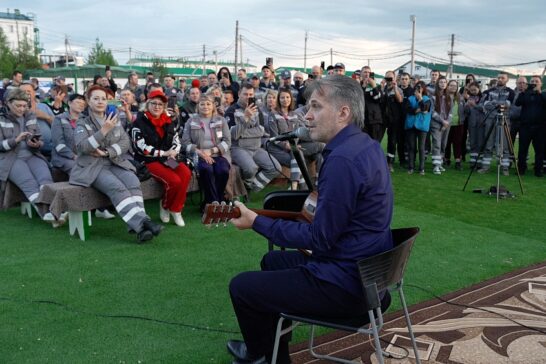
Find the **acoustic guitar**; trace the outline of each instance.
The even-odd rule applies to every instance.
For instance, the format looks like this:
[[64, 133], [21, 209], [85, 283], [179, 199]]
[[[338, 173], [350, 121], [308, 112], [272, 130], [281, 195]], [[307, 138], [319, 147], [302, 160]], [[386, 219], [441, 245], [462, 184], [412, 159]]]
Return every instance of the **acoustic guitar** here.
[[[313, 221], [316, 209], [318, 194], [316, 191], [312, 191], [307, 197], [300, 212], [275, 210], [255, 209], [250, 209], [259, 215], [268, 217], [309, 223]], [[229, 205], [224, 202], [221, 203], [215, 202], [205, 206], [204, 212], [202, 218], [202, 223], [208, 225], [216, 224], [217, 227], [220, 223], [225, 225], [231, 218], [237, 218], [241, 216], [240, 209], [232, 205]]]

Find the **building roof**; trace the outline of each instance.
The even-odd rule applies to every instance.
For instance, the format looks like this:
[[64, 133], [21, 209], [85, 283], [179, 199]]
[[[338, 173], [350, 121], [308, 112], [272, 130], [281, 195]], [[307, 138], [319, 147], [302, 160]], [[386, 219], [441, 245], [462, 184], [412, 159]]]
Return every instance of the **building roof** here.
[[[158, 61], [162, 63], [177, 63], [195, 65], [202, 65], [202, 61], [189, 60], [182, 57], [165, 57], [161, 58], [147, 57], [132, 57], [128, 62], [128, 64], [133, 64], [138, 63], [149, 62], [153, 63], [154, 61]], [[204, 63], [207, 65], [217, 65], [221, 67], [224, 66], [232, 66], [235, 64], [232, 62], [220, 61], [216, 62], [213, 60], [209, 59]], [[248, 63], [244, 63], [242, 68], [252, 68], [257, 66]]]
[[[490, 78], [496, 78], [498, 74], [501, 70], [475, 67], [465, 66], [454, 64], [453, 67], [453, 73], [462, 74], [473, 74], [479, 76]], [[436, 69], [442, 73], [448, 72], [449, 64], [437, 63], [432, 63], [420, 61], [415, 61], [415, 64], [432, 70]], [[408, 62], [397, 68], [399, 69], [409, 64], [409, 62]], [[511, 76], [515, 77], [516, 75], [509, 73], [507, 73]]]
[[0, 12], [0, 19], [20, 20], [25, 21], [33, 21], [33, 19], [28, 16], [18, 13], [11, 13], [13, 12], [8, 13], [4, 12]]
[[[91, 79], [98, 74], [103, 75], [105, 70], [105, 65], [85, 65], [83, 66], [74, 66], [44, 69], [35, 69], [25, 71], [25, 77], [55, 77], [61, 75], [66, 77], [85, 78]], [[122, 65], [118, 66], [110, 66], [114, 78], [122, 78], [126, 77], [132, 72], [136, 72], [141, 77], [145, 77], [146, 73], [151, 70], [151, 67], [136, 66], [130, 65]], [[197, 77], [203, 75], [203, 70], [200, 68], [173, 68], [165, 67], [166, 72], [175, 76], [188, 77]], [[206, 74], [213, 72], [215, 71], [207, 69]]]

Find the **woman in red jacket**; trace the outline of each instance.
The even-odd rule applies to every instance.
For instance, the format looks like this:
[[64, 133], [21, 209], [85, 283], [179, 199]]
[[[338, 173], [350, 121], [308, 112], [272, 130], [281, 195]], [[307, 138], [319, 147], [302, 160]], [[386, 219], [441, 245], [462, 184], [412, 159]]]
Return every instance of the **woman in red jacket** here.
[[186, 195], [191, 176], [191, 171], [184, 163], [178, 162], [177, 157], [180, 151], [181, 146], [175, 123], [167, 113], [167, 99], [162, 90], [154, 90], [148, 96], [145, 111], [138, 114], [131, 130], [131, 137], [134, 147], [136, 160], [144, 163], [154, 178], [162, 182], [165, 188], [165, 194], [160, 206], [160, 218], [162, 222], [167, 223], [172, 215], [175, 224], [182, 227], [186, 225], [181, 214], [186, 200]]

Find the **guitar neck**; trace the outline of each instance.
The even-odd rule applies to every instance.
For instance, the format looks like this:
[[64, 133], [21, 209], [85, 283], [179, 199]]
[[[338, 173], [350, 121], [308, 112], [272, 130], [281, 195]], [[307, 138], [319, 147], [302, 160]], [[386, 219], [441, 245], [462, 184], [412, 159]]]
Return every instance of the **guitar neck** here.
[[299, 220], [303, 217], [301, 213], [301, 212], [282, 211], [278, 210], [274, 210], [254, 209], [250, 209], [259, 215], [271, 218], [277, 218], [289, 220]]

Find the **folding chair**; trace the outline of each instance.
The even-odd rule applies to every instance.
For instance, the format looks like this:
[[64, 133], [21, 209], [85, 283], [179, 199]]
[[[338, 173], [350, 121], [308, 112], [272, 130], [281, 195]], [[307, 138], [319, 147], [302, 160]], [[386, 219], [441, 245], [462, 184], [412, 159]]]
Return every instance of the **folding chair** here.
[[[357, 314], [353, 317], [336, 318], [314, 317], [281, 313], [277, 326], [272, 360], [272, 364], [276, 364], [280, 338], [294, 329], [298, 324], [305, 323], [311, 325], [309, 345], [309, 350], [313, 357], [344, 363], [356, 363], [342, 358], [319, 354], [314, 349], [314, 332], [315, 326], [320, 326], [369, 335], [373, 335], [377, 358], [379, 363], [384, 363], [382, 349], [380, 344], [379, 333], [383, 326], [383, 317], [381, 309], [381, 304], [378, 292], [388, 289], [390, 293], [398, 290], [401, 304], [403, 308], [410, 338], [417, 363], [420, 363], [416, 342], [412, 329], [402, 287], [404, 273], [414, 241], [419, 233], [419, 227], [392, 229], [394, 246], [391, 250], [360, 260], [358, 264], [366, 301], [366, 307], [367, 315]], [[285, 329], [282, 328], [284, 320], [292, 321], [291, 326]]]

